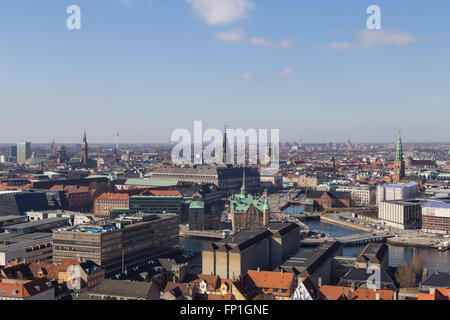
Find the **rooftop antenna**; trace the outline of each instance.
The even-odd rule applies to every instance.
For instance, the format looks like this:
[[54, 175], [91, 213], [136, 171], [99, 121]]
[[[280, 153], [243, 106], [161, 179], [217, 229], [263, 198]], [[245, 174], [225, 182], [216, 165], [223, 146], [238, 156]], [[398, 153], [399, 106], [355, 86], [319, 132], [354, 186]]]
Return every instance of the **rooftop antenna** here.
[[119, 149], [119, 134], [117, 131], [117, 139], [116, 144], [116, 148]]

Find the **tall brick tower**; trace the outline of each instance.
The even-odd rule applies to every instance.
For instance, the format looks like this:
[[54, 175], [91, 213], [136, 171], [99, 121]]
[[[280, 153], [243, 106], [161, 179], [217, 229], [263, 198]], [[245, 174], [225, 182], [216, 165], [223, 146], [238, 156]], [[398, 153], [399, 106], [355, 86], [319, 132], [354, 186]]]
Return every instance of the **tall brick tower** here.
[[405, 165], [403, 153], [402, 142], [400, 134], [397, 142], [396, 159], [394, 163], [394, 179], [397, 183], [403, 179], [405, 175]]

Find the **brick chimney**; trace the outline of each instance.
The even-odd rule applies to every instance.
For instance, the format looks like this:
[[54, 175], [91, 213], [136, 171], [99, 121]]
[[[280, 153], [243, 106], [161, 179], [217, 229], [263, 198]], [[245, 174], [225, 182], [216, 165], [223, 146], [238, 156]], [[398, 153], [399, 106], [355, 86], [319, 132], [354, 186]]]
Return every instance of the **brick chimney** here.
[[322, 277], [319, 277], [318, 280], [318, 288], [321, 288], [322, 286]]

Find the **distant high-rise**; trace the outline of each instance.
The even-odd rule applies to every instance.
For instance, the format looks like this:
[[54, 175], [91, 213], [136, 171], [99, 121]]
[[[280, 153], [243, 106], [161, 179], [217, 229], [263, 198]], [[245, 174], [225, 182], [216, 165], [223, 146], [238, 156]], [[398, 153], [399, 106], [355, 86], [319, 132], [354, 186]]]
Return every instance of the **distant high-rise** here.
[[31, 143], [29, 142], [18, 142], [17, 145], [17, 162], [21, 164], [25, 163], [31, 156]]
[[13, 146], [11, 146], [10, 149], [10, 159], [9, 161], [15, 162], [17, 159], [17, 145]]
[[86, 136], [86, 132], [84, 132], [82, 144], [81, 159], [81, 161], [86, 168], [88, 165], [88, 145]]
[[56, 152], [55, 139], [53, 139], [52, 146], [52, 157], [55, 158], [56, 158]]

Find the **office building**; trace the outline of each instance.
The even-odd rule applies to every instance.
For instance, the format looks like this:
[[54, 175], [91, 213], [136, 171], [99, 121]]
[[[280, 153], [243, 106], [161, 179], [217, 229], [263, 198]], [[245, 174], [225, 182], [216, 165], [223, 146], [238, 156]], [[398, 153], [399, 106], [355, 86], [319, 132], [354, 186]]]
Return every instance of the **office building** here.
[[225, 239], [211, 244], [202, 251], [202, 273], [208, 275], [217, 275], [225, 279], [235, 279], [251, 270], [257, 270], [257, 269], [269, 271], [280, 265], [285, 258], [294, 254], [299, 251], [300, 235], [299, 225], [292, 223], [270, 223], [269, 225], [251, 230], [240, 231]]
[[53, 242], [54, 246], [53, 257], [53, 262], [60, 262], [66, 258], [76, 259], [91, 260], [104, 269], [107, 275], [111, 275], [147, 262], [152, 259], [177, 252], [179, 243], [178, 236], [178, 217], [170, 215], [144, 215], [140, 214], [106, 221], [100, 221], [94, 224], [69, 227], [53, 230]]
[[423, 204], [422, 207], [422, 231], [428, 233], [447, 235], [450, 234], [450, 203], [443, 202], [439, 201], [431, 201]]
[[418, 196], [418, 191], [419, 185], [415, 182], [411, 182], [407, 184], [385, 184], [377, 187], [377, 204], [383, 201], [400, 200], [405, 200], [415, 198]]
[[255, 168], [242, 168], [224, 167], [202, 166], [187, 168], [158, 168], [152, 172], [152, 178], [165, 180], [169, 180], [181, 182], [191, 182], [201, 184], [214, 184], [220, 189], [223, 198], [239, 192], [243, 182], [243, 176], [245, 170], [246, 186], [249, 193], [255, 193], [260, 191], [260, 176], [259, 171]]
[[14, 233], [0, 233], [0, 266], [3, 266], [14, 260], [31, 262], [36, 261], [52, 261], [52, 233], [40, 233], [22, 234], [22, 235]]
[[379, 203], [378, 219], [381, 220], [384, 225], [395, 228], [404, 230], [407, 229], [420, 229], [421, 227], [422, 209], [421, 202], [417, 200], [403, 201], [397, 200], [392, 201], [384, 201]]
[[17, 162], [20, 164], [24, 164], [27, 160], [31, 158], [31, 143], [29, 142], [18, 142], [17, 145]]

